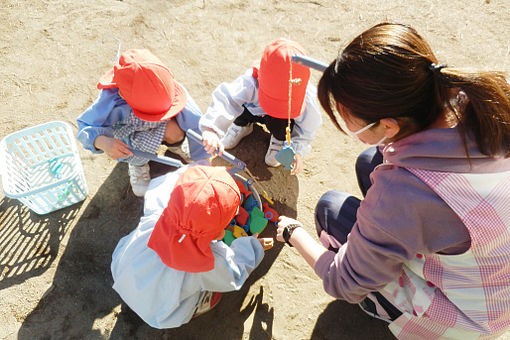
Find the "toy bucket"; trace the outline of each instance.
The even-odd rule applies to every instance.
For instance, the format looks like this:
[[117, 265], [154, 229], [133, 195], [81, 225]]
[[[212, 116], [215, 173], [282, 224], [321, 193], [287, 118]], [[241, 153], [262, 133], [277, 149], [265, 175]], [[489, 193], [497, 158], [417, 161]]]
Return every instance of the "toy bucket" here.
[[246, 179], [242, 176], [236, 173], [233, 176], [235, 180], [238, 180], [242, 182], [247, 184], [249, 192], [250, 191], [251, 191], [257, 203], [257, 207], [260, 209], [262, 209], [262, 203], [259, 195], [253, 184], [253, 182]]
[[45, 214], [66, 207], [84, 200], [88, 193], [87, 184], [71, 127], [66, 122], [54, 121], [15, 132], [5, 137], [0, 141], [0, 160], [4, 166], [1, 171], [3, 190], [6, 196], [17, 199], [37, 214]]

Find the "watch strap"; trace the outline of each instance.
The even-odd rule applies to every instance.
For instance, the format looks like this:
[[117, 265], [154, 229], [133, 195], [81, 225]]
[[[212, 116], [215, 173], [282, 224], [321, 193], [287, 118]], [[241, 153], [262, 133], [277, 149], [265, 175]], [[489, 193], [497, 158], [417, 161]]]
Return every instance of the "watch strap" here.
[[290, 238], [295, 228], [302, 227], [302, 225], [298, 224], [290, 224], [284, 228], [283, 231], [282, 235], [286, 243], [291, 247], [293, 247], [293, 246], [290, 242]]

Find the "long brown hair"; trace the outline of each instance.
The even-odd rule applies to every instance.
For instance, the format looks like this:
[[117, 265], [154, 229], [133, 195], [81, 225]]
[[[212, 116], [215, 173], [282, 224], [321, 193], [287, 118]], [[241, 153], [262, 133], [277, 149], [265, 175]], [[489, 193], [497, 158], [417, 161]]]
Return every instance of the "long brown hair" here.
[[[318, 86], [318, 95], [321, 105], [338, 129], [342, 130], [337, 120], [336, 111], [336, 103], [340, 103], [348, 109], [352, 115], [369, 123], [378, 121], [383, 118], [396, 118], [407, 117], [411, 122], [413, 132], [424, 130], [437, 120], [446, 108], [456, 115], [458, 125], [464, 141], [466, 133], [471, 135], [481, 152], [490, 156], [502, 155], [510, 157], [510, 86], [502, 72], [482, 72], [472, 71], [438, 65], [438, 61], [427, 42], [412, 28], [406, 25], [389, 23], [381, 23], [367, 30], [354, 39], [328, 67], [323, 73]], [[462, 112], [451, 101], [451, 89], [460, 89], [467, 95], [469, 102]]]

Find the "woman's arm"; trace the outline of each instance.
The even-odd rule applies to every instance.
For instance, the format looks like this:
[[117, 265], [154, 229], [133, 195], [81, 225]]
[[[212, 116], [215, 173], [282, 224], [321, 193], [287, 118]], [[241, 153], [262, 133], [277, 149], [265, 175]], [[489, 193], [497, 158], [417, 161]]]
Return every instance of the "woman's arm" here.
[[318, 258], [328, 251], [323, 245], [319, 243], [303, 228], [301, 223], [298, 221], [285, 216], [281, 216], [278, 223], [277, 233], [276, 237], [278, 241], [285, 242], [283, 234], [285, 228], [292, 224], [297, 224], [301, 226], [296, 228], [292, 232], [289, 238], [289, 241], [303, 257], [310, 266], [314, 268]]

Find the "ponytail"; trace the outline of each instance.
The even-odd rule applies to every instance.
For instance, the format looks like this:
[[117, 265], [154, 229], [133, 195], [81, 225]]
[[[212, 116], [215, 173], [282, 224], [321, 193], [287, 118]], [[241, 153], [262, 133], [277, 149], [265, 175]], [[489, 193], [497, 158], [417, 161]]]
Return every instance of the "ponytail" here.
[[470, 135], [476, 143], [478, 148], [482, 153], [492, 157], [497, 156], [510, 157], [510, 85], [507, 81], [504, 74], [500, 72], [478, 72], [452, 68], [443, 68], [440, 73], [440, 82], [446, 86], [452, 88], [460, 88], [467, 96], [469, 100], [468, 104], [458, 118], [461, 130]]

